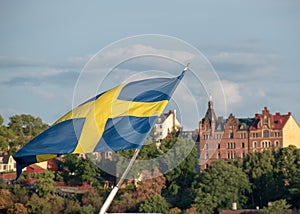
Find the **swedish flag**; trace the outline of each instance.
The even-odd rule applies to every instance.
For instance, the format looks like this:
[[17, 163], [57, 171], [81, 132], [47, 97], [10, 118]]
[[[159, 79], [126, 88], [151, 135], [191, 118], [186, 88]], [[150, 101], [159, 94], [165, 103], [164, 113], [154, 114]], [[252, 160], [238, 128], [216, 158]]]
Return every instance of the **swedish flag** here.
[[87, 153], [122, 150], [141, 147], [154, 124], [165, 108], [170, 98], [183, 76], [184, 72], [180, 76], [172, 78], [156, 78], [148, 79], [122, 84], [116, 87], [98, 95], [80, 105], [55, 122], [53, 126], [46, 130], [28, 143], [14, 155], [17, 165], [17, 178], [19, 178], [23, 168], [31, 164], [48, 160], [63, 154]]

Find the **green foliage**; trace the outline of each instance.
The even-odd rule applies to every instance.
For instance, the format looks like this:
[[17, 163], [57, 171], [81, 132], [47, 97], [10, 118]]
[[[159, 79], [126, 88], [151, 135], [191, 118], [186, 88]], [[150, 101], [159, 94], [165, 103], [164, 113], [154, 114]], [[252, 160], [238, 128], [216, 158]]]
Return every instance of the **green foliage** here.
[[2, 115], [0, 115], [0, 126], [2, 126], [4, 121], [4, 117], [3, 119]]
[[212, 196], [210, 193], [207, 193], [203, 192], [201, 188], [200, 188], [196, 190], [196, 196], [194, 200], [194, 204], [191, 206], [195, 207], [198, 213], [206, 214], [213, 213], [214, 211], [214, 209], [217, 205]]
[[294, 146], [290, 146], [285, 148], [281, 148], [276, 151], [265, 151], [261, 153], [249, 153], [245, 159], [243, 166], [244, 170], [248, 175], [249, 179], [252, 184], [252, 188], [253, 192], [249, 196], [252, 200], [250, 204], [251, 207], [260, 206], [260, 207], [265, 206], [271, 201], [275, 201], [281, 199], [286, 199], [295, 207], [299, 207], [300, 205], [300, 150]]
[[291, 212], [292, 211], [288, 209], [292, 206], [290, 205], [289, 205], [285, 199], [281, 199], [283, 200], [278, 200], [273, 202], [269, 202], [270, 206], [266, 207], [265, 207], [258, 213], [267, 214], [290, 214]]
[[41, 119], [42, 118], [31, 116], [33, 115], [20, 114], [22, 115], [15, 115], [11, 117], [10, 118], [10, 122], [9, 120], [8, 126], [3, 125], [4, 120], [2, 116], [0, 114], [0, 150], [7, 152], [12, 155], [16, 152], [19, 147], [22, 146], [34, 137], [36, 136], [48, 127], [48, 125], [43, 123]]
[[27, 204], [26, 205], [27, 208], [29, 213], [39, 214], [42, 213], [50, 213], [51, 207], [52, 207], [50, 203], [45, 199], [40, 197], [36, 194], [34, 192], [31, 197]]
[[88, 159], [86, 159], [80, 158], [78, 162], [76, 171], [75, 172], [75, 176], [80, 179], [79, 180], [83, 182], [87, 182], [91, 184], [95, 183], [97, 181], [96, 176], [99, 172], [99, 170], [97, 166], [92, 162]]
[[96, 210], [95, 207], [94, 207], [91, 205], [85, 205], [87, 206], [83, 206], [80, 210], [80, 214], [88, 214], [95, 213]]
[[11, 190], [11, 191], [14, 195], [14, 198], [15, 202], [20, 202], [18, 203], [26, 204], [28, 202], [29, 198], [29, 192], [27, 188], [23, 187], [22, 188], [19, 184], [16, 184], [16, 186], [15, 184]]
[[[231, 208], [232, 200], [237, 200], [239, 207], [243, 207], [247, 201], [246, 194], [251, 191], [250, 184], [249, 180], [246, 174], [239, 168], [231, 164], [229, 164], [224, 161], [216, 161], [207, 169], [200, 174], [200, 178], [199, 183], [195, 184], [202, 190], [200, 191], [198, 190], [196, 199], [201, 202], [201, 197], [211, 197], [211, 201], [202, 200], [203, 207], [205, 203], [211, 203], [212, 207], [210, 207], [218, 210]], [[205, 193], [207, 194], [202, 194], [202, 192]]]
[[148, 199], [139, 205], [138, 211], [140, 212], [155, 213], [164, 213], [168, 211], [169, 206], [167, 202], [161, 195], [157, 194], [152, 197], [153, 198]]
[[101, 202], [103, 202], [103, 198], [101, 197], [100, 196], [96, 191], [97, 190], [92, 189], [92, 190], [85, 193], [82, 197], [81, 201], [84, 206], [86, 206], [90, 205], [96, 209], [96, 210], [100, 210], [101, 207], [103, 203]]
[[55, 214], [59, 213], [63, 213], [63, 212], [65, 208], [65, 199], [59, 196], [54, 196], [56, 197], [51, 197], [49, 201], [47, 202], [49, 203], [53, 206], [51, 206], [51, 212], [49, 213]]
[[124, 212], [124, 213], [128, 212], [132, 212], [136, 211], [136, 207], [137, 201], [133, 194], [125, 193], [121, 195], [120, 198], [116, 198], [112, 203], [109, 210], [111, 212]]
[[39, 197], [47, 197], [50, 195], [55, 193], [56, 191], [56, 189], [54, 185], [54, 175], [52, 171], [44, 171], [40, 176], [40, 177], [36, 183], [36, 189], [35, 191]]
[[65, 208], [64, 213], [67, 214], [80, 214], [81, 209], [80, 204], [78, 201], [71, 200], [65, 199]]

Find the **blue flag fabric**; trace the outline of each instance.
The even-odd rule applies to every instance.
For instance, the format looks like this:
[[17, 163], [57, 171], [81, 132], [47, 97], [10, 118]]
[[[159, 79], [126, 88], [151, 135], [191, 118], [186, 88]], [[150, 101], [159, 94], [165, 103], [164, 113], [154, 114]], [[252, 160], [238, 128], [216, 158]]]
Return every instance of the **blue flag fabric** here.
[[152, 127], [167, 105], [169, 100], [184, 74], [183, 72], [180, 76], [172, 78], [156, 78], [141, 80], [123, 84], [98, 95], [90, 99], [69, 112], [57, 121], [48, 129], [43, 132], [28, 143], [13, 156], [17, 163], [17, 180], [20, 176], [23, 168], [31, 164], [48, 160], [64, 154], [72, 154], [98, 152], [124, 150], [134, 148], [141, 148]]

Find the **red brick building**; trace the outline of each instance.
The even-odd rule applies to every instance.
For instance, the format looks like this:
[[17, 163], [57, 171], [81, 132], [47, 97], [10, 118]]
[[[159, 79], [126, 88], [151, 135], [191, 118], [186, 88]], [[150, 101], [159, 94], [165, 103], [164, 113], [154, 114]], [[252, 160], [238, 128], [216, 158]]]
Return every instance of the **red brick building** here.
[[278, 112], [273, 116], [266, 107], [263, 109], [261, 114], [255, 114], [255, 118], [237, 118], [231, 113], [227, 119], [221, 117], [217, 117], [214, 111], [212, 99], [210, 98], [207, 111], [204, 118], [201, 119], [199, 123], [199, 136], [200, 170], [205, 169], [212, 161], [220, 159], [227, 160], [231, 160], [237, 158], [243, 158], [250, 152], [260, 152], [266, 149], [285, 147], [289, 145], [294, 145], [300, 148], [300, 130], [299, 126], [292, 116], [290, 112], [286, 115], [282, 115]]

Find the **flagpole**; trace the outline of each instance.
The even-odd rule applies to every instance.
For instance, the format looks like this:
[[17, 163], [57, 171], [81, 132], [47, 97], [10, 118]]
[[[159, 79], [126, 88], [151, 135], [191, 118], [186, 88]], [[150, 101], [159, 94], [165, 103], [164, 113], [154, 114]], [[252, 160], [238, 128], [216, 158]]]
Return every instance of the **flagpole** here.
[[137, 157], [140, 151], [140, 149], [136, 148], [134, 154], [132, 157], [127, 167], [121, 177], [118, 183], [117, 184], [110, 193], [100, 210], [99, 214], [105, 214], [110, 205], [118, 191], [121, 186], [126, 178], [129, 172]]
[[[138, 147], [135, 151], [133, 156], [124, 172], [121, 177], [118, 183], [117, 184], [110, 193], [100, 210], [99, 214], [106, 214], [106, 212], [114, 198], [118, 191], [121, 186], [126, 178], [138, 155], [140, 151], [140, 150]], [[188, 63], [182, 72], [182, 74], [185, 74], [189, 68], [190, 64], [191, 63]]]

